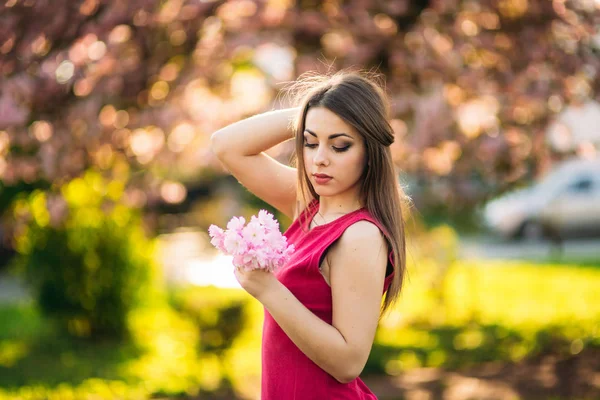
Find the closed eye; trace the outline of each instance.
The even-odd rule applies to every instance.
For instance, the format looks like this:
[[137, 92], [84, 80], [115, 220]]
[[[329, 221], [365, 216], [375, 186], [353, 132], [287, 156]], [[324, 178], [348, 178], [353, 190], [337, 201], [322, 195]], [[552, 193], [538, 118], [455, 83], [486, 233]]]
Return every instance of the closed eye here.
[[333, 151], [340, 152], [344, 152], [348, 150], [350, 146], [349, 145], [341, 148], [333, 146], [331, 147], [335, 150]]
[[[334, 151], [339, 153], [347, 151], [349, 149], [350, 145], [343, 147], [339, 148], [341, 147], [332, 146], [332, 148]], [[318, 147], [318, 144], [314, 144], [306, 143], [305, 141], [304, 146], [311, 149]]]

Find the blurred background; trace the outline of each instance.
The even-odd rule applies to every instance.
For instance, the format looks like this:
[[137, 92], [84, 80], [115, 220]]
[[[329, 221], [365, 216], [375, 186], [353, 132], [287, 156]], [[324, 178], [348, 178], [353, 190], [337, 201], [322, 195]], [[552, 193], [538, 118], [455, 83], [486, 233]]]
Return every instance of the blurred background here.
[[[259, 399], [262, 307], [235, 284], [230, 260], [217, 254], [206, 239], [209, 224], [224, 225], [233, 215], [251, 216], [262, 208], [275, 212], [239, 185], [208, 150], [209, 136], [223, 126], [260, 112], [291, 106], [281, 90], [306, 71], [326, 72], [352, 66], [376, 70], [385, 76], [396, 138], [393, 149], [399, 179], [413, 202], [408, 223], [408, 280], [399, 303], [381, 322], [363, 378], [381, 399], [600, 399], [600, 103], [600, 2], [596, 0], [324, 0], [212, 0], [0, 0], [0, 399], [54, 399], [109, 398]], [[284, 143], [268, 152], [282, 162], [289, 162], [292, 148]], [[276, 213], [283, 230], [292, 222]]]

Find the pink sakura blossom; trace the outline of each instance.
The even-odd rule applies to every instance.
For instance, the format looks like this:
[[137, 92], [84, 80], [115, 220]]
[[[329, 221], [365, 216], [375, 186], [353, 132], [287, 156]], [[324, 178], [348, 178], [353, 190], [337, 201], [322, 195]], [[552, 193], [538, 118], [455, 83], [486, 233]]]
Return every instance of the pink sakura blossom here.
[[248, 244], [240, 233], [236, 231], [227, 230], [225, 233], [224, 242], [224, 246], [226, 251], [230, 254], [236, 255], [240, 255], [247, 251], [248, 247]]
[[246, 226], [244, 217], [234, 217], [228, 222], [226, 231], [215, 225], [209, 226], [209, 234], [211, 238], [211, 244], [224, 253], [233, 256], [233, 264], [237, 267], [250, 270], [255, 269], [263, 269], [271, 272], [283, 266], [290, 259], [295, 247], [287, 244], [287, 238], [279, 232], [279, 223], [274, 219], [273, 215], [262, 209], [257, 216], [253, 216]]
[[284, 235], [280, 235], [278, 231], [271, 231], [273, 232], [268, 232], [265, 236], [265, 240], [274, 248], [282, 250], [286, 247], [287, 243], [287, 239]]
[[272, 214], [269, 213], [265, 210], [260, 210], [258, 214], [258, 217], [253, 217], [257, 219], [258, 219], [259, 223], [264, 226], [265, 226], [268, 231], [274, 231], [279, 230], [279, 226], [278, 222], [274, 219]]
[[224, 247], [224, 237], [225, 235], [223, 229], [222, 229], [217, 226], [213, 224], [209, 228], [209, 234], [211, 238], [211, 244], [219, 249]]
[[243, 228], [242, 234], [245, 240], [250, 244], [254, 246], [260, 246], [265, 240], [266, 235], [267, 231], [265, 226], [261, 225], [258, 220], [253, 218], [247, 225], [247, 226]]
[[228, 222], [227, 226], [227, 230], [241, 232], [246, 222], [244, 218], [242, 217], [234, 217]]

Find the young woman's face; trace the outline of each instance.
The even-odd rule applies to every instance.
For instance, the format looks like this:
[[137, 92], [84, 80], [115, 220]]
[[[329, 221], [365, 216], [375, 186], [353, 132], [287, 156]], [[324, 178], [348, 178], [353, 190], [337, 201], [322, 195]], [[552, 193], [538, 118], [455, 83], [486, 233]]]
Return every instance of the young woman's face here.
[[366, 150], [363, 138], [349, 125], [329, 109], [322, 107], [315, 107], [308, 110], [305, 122], [303, 155], [305, 171], [316, 192], [320, 196], [334, 196], [347, 193], [352, 190], [357, 190], [366, 162]]

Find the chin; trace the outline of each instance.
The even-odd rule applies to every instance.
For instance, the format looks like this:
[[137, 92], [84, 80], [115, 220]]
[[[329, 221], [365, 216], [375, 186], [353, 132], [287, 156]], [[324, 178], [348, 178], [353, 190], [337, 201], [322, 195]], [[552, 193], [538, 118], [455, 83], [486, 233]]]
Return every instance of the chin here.
[[340, 191], [336, 190], [332, 190], [328, 188], [323, 188], [315, 187], [315, 191], [319, 196], [328, 197], [336, 196], [336, 195], [340, 194]]
[[323, 188], [318, 185], [312, 184], [312, 182], [311, 181], [311, 185], [314, 191], [320, 196], [325, 196], [330, 195], [328, 190], [327, 190]]

